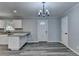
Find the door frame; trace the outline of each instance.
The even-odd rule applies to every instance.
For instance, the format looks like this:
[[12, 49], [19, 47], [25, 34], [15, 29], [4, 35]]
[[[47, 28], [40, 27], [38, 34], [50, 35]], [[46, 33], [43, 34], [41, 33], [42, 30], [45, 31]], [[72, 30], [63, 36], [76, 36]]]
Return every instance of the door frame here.
[[[66, 16], [61, 19], [61, 40], [64, 45], [68, 46], [68, 16]], [[66, 35], [67, 35], [67, 38]], [[64, 23], [64, 22], [66, 22]], [[64, 31], [63, 30], [64, 29]], [[64, 25], [65, 24], [65, 25]], [[65, 26], [66, 26], [66, 27]], [[64, 27], [65, 27], [65, 28]], [[64, 32], [65, 31], [65, 32]]]

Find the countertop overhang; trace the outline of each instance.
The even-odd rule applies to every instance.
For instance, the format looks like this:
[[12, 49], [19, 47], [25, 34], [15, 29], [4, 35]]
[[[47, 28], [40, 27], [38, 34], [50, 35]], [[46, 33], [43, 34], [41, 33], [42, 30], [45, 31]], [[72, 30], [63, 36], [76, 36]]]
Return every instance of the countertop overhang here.
[[9, 33], [3, 32], [1, 33], [0, 34], [1, 35], [12, 36], [25, 36], [26, 34], [26, 36], [30, 35], [30, 32], [13, 32]]

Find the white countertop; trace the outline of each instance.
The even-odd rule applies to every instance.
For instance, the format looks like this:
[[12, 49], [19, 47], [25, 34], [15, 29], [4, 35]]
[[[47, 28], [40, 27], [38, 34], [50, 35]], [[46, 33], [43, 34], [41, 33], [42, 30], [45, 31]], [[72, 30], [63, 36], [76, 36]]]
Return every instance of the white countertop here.
[[27, 36], [25, 35], [29, 34], [29, 32], [25, 33], [14, 33], [8, 36]]
[[9, 35], [7, 33], [5, 34], [1, 34], [0, 32], [0, 36], [25, 36], [31, 33], [29, 32], [20, 32], [16, 33], [13, 33]]
[[22, 35], [22, 36], [27, 34], [29, 33], [15, 33], [11, 35]]

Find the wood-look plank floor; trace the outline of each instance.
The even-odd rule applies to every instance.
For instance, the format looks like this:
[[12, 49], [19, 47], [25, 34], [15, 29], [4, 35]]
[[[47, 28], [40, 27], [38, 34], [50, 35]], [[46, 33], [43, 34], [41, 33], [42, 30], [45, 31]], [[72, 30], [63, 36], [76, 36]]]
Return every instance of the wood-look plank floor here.
[[66, 47], [62, 44], [57, 42], [50, 43], [44, 42], [41, 42], [37, 43], [28, 43], [23, 47], [24, 48], [18, 51], [9, 51], [7, 47], [8, 46], [0, 46], [0, 56], [79, 56], [72, 51]]

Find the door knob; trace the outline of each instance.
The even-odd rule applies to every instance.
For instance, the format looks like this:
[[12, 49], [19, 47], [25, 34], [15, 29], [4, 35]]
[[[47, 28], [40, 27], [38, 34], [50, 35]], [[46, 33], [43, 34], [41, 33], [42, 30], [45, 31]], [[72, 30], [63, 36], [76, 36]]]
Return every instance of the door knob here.
[[69, 33], [64, 33], [67, 34]]

